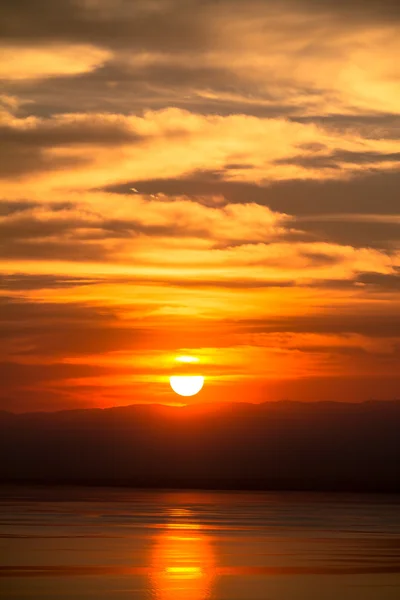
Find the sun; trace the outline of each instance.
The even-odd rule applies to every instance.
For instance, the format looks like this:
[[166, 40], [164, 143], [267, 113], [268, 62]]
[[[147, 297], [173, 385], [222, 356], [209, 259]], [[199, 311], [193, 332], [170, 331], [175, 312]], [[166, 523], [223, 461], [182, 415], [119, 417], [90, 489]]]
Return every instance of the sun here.
[[202, 388], [204, 384], [204, 376], [170, 376], [170, 384], [173, 391], [179, 395], [184, 396], [192, 396], [197, 394]]

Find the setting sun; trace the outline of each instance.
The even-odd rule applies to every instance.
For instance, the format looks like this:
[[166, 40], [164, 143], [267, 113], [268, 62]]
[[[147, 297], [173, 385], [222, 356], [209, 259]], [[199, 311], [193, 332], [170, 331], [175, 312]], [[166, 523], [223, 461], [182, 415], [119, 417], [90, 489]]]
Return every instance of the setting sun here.
[[204, 376], [170, 376], [170, 384], [173, 391], [182, 396], [192, 396], [197, 394], [202, 388], [204, 384]]

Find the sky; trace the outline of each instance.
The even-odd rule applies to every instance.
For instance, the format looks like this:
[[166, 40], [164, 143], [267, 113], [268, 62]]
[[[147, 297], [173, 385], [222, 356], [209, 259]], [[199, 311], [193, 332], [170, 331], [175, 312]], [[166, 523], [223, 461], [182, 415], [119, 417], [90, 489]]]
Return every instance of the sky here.
[[[400, 396], [400, 213], [399, 209], [400, 163], [400, 3], [396, 0], [134, 0], [2, 0], [0, 14], [0, 408], [17, 412], [102, 407], [142, 402], [173, 403], [179, 400], [167, 384], [171, 374], [203, 374], [207, 381], [196, 400], [265, 402], [286, 399], [301, 401], [391, 399]], [[197, 363], [176, 362], [180, 355], [197, 357]]]

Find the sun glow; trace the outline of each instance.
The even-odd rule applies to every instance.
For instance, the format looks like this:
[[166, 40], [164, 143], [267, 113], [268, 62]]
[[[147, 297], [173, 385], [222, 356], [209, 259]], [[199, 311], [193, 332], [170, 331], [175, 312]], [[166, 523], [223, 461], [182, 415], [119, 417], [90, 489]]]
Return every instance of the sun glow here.
[[189, 363], [198, 363], [199, 361], [200, 360], [196, 357], [187, 355], [181, 355], [183, 356], [179, 356], [174, 359], [178, 362], [191, 364]]
[[179, 395], [184, 396], [192, 396], [198, 393], [202, 388], [204, 384], [204, 376], [170, 376], [170, 384], [173, 391]]

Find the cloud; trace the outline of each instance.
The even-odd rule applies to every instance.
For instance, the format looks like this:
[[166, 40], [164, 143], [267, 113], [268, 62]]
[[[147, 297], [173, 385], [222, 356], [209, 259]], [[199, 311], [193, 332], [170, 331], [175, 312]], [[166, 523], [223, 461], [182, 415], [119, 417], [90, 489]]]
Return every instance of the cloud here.
[[391, 274], [373, 273], [361, 273], [358, 277], [358, 281], [366, 285], [375, 287], [384, 291], [395, 291], [400, 290], [400, 272], [398, 268], [396, 273]]
[[[106, 257], [105, 245], [95, 241], [78, 246], [73, 236], [74, 231], [80, 227], [93, 225], [93, 218], [83, 212], [82, 214], [75, 210], [73, 205], [57, 203], [53, 206], [47, 207], [36, 203], [32, 203], [23, 210], [15, 211], [0, 219], [0, 230], [1, 234], [0, 249], [0, 255], [3, 259], [14, 258], [25, 258], [29, 260], [43, 259], [56, 260], [64, 259], [73, 261], [96, 260]], [[17, 208], [21, 206], [18, 202]]]
[[[313, 123], [322, 127], [325, 129], [347, 134], [356, 134], [367, 139], [400, 139], [400, 119], [398, 115], [389, 113], [387, 114], [380, 114], [374, 113], [370, 114], [356, 113], [350, 114], [317, 115], [305, 116], [291, 116], [290, 119], [302, 123]], [[315, 148], [318, 150], [324, 150], [323, 146]]]
[[[124, 197], [124, 203], [111, 203], [114, 195], [97, 192], [85, 196], [85, 203], [72, 202], [81, 196], [75, 194], [67, 196], [69, 202], [41, 205], [3, 217], [0, 221], [1, 243], [0, 252], [3, 259], [47, 260], [90, 261], [128, 265], [134, 252], [136, 262], [129, 269], [132, 275], [142, 277], [146, 274], [162, 278], [166, 272], [171, 279], [196, 276], [202, 280], [243, 278], [242, 270], [252, 267], [250, 280], [260, 281], [287, 280], [341, 279], [354, 276], [357, 272], [375, 272], [390, 273], [396, 262], [396, 252], [390, 258], [386, 253], [370, 248], [324, 242], [303, 235], [304, 225], [314, 228], [323, 217], [296, 222], [288, 215], [271, 211], [268, 207], [256, 203], [217, 205], [202, 204], [185, 197], [149, 197], [134, 194]], [[341, 227], [345, 216], [336, 224]], [[329, 215], [324, 218], [329, 226]]]
[[59, 75], [68, 76], [80, 74], [94, 69], [106, 61], [111, 54], [105, 50], [86, 45], [54, 45], [41, 47], [4, 46], [0, 46], [0, 80], [12, 81], [19, 80], [42, 79]]
[[127, 47], [144, 50], [156, 47], [160, 51], [182, 50], [202, 45], [207, 38], [207, 19], [202, 13], [201, 6], [194, 2], [169, 1], [149, 2], [138, 1], [132, 4], [120, 1], [101, 0], [95, 3], [88, 3], [81, 1], [66, 0], [58, 7], [49, 0], [37, 0], [33, 3], [26, 0], [19, 0], [13, 5], [3, 5], [0, 14], [0, 33], [4, 39], [28, 41], [34, 45], [38, 43], [60, 41], [74, 43], [89, 43], [112, 47]]
[[[110, 369], [103, 367], [88, 365], [77, 365], [60, 363], [50, 364], [23, 364], [14, 362], [0, 362], [0, 376], [4, 387], [11, 388], [17, 388], [22, 387], [28, 389], [32, 386], [40, 383], [45, 382], [87, 377], [91, 377], [95, 375], [100, 376], [105, 373], [109, 373]], [[114, 373], [119, 370], [113, 368]], [[21, 381], [23, 382], [21, 387]]]
[[290, 158], [278, 159], [276, 164], [290, 164], [308, 168], [308, 167], [326, 169], [339, 169], [341, 165], [346, 163], [358, 165], [371, 164], [371, 165], [388, 162], [392, 164], [393, 167], [400, 162], [400, 152], [395, 152], [386, 154], [375, 152], [362, 152], [342, 151], [338, 150], [328, 154], [310, 155], [306, 156], [302, 155], [298, 155]]
[[0, 4], [1, 65], [0, 126], [0, 172], [2, 192], [0, 203], [0, 335], [5, 342], [0, 357], [22, 404], [30, 402], [18, 381], [24, 379], [37, 402], [79, 405], [90, 395], [107, 404], [120, 397], [127, 401], [134, 388], [149, 397], [145, 383], [158, 384], [156, 364], [181, 348], [208, 350], [217, 367], [208, 367], [212, 385], [250, 375], [259, 387], [266, 378], [314, 378], [318, 392], [320, 377], [389, 377], [398, 359], [398, 279], [400, 263], [398, 192], [400, 183], [399, 68], [393, 57], [400, 53], [398, 4], [390, 0], [357, 2], [301, 0], [135, 0], [65, 0], [16, 0]]
[[400, 183], [400, 176], [397, 170], [384, 173], [368, 172], [348, 180], [337, 180], [331, 179], [323, 181], [299, 180], [280, 181], [262, 185], [243, 181], [225, 181], [221, 173], [197, 171], [180, 178], [137, 180], [110, 186], [109, 190], [116, 194], [128, 194], [130, 187], [135, 187], [141, 194], [154, 195], [161, 194], [170, 198], [183, 194], [195, 199], [200, 198], [203, 203], [213, 205], [218, 198], [219, 205], [241, 203], [245, 199], [250, 202], [268, 206], [275, 211], [281, 211], [293, 217], [292, 227], [302, 230], [307, 241], [318, 240], [358, 247], [371, 247], [393, 251], [398, 240], [399, 228], [393, 216], [397, 214], [398, 204], [398, 187]]
[[0, 204], [0, 217], [4, 217], [25, 211], [31, 209], [35, 206], [35, 202], [29, 201], [10, 201], [2, 200]]
[[0, 129], [0, 134], [4, 143], [9, 144], [16, 144], [29, 147], [34, 150], [36, 148], [47, 148], [63, 146], [83, 145], [114, 145], [130, 143], [134, 143], [142, 138], [136, 133], [129, 129], [129, 122], [124, 119], [107, 115], [83, 115], [78, 114], [61, 116], [51, 119], [38, 119], [32, 118], [15, 120], [11, 123], [2, 125]]
[[[400, 19], [400, 8], [397, 0], [355, 0], [350, 4], [345, 0], [326, 0], [322, 3], [317, 0], [299, 0], [303, 6], [314, 10], [336, 14], [341, 17], [350, 18], [359, 21], [381, 19], [391, 21]], [[288, 0], [294, 5], [298, 5], [298, 0]]]
[[10, 291], [25, 291], [34, 290], [57, 289], [67, 288], [91, 285], [97, 284], [99, 280], [91, 278], [86, 278], [77, 276], [53, 275], [48, 274], [40, 275], [21, 273], [16, 274], [0, 274], [0, 289], [3, 288]]
[[106, 323], [115, 317], [115, 313], [108, 307], [97, 308], [83, 303], [72, 302], [68, 303], [58, 302], [47, 302], [33, 301], [23, 298], [15, 298], [12, 296], [0, 296], [0, 303], [2, 307], [2, 321], [7, 327], [9, 323], [13, 323], [17, 327], [24, 327], [41, 328], [41, 320], [56, 321], [61, 325], [66, 322], [70, 324], [75, 323], [80, 325], [91, 320], [97, 323], [101, 322]]
[[241, 0], [204, 1], [200, 0], [157, 0], [150, 2], [139, 0], [133, 4], [120, 1], [101, 0], [91, 3], [81, 1], [65, 0], [62, 5], [56, 6], [49, 0], [17, 0], [11, 4], [3, 4], [1, 13], [4, 36], [34, 40], [41, 39], [64, 39], [71, 40], [94, 39], [117, 44], [127, 43], [143, 47], [143, 43], [160, 48], [172, 49], [214, 42], [207, 34], [207, 26], [210, 19], [217, 19], [227, 15], [227, 7], [235, 7], [228, 17], [244, 18], [257, 14], [260, 19], [288, 14], [297, 17], [299, 13], [307, 15], [337, 16], [344, 25], [351, 19], [363, 23], [367, 21], [376, 22], [377, 18], [392, 22], [400, 13], [396, 0], [370, 0], [353, 2], [351, 6], [343, 0], [336, 2], [329, 0], [322, 4], [314, 0], [285, 0], [277, 5], [271, 0], [254, 0], [245, 3]]
[[[54, 116], [50, 118], [17, 117], [4, 112], [1, 132], [4, 139], [1, 177], [11, 179], [16, 174], [25, 175], [24, 181], [9, 182], [5, 190], [28, 189], [33, 185], [43, 191], [66, 188], [100, 188], [127, 181], [134, 170], [137, 180], [164, 178], [186, 178], [193, 172], [214, 173], [214, 179], [230, 181], [258, 183], [264, 186], [274, 181], [337, 178], [347, 179], [372, 168], [388, 171], [396, 165], [400, 155], [398, 140], [366, 140], [353, 135], [331, 134], [311, 123], [303, 124], [281, 118], [260, 118], [241, 115], [220, 116], [212, 115], [196, 115], [184, 110], [170, 108], [162, 111], [146, 111], [143, 116], [81, 113]], [[315, 144], [326, 149], [316, 154]], [[298, 148], [303, 148], [303, 153], [299, 157]], [[48, 176], [38, 179], [38, 174]], [[342, 150], [335, 150], [340, 143]]]
[[90, 116], [77, 114], [60, 116], [48, 119], [42, 119], [31, 117], [24, 119], [13, 118], [9, 115], [0, 116], [0, 134], [2, 141], [1, 152], [0, 177], [12, 178], [16, 175], [58, 169], [72, 168], [90, 164], [90, 157], [78, 151], [71, 151], [67, 149], [73, 148], [101, 146], [117, 146], [127, 144], [135, 145], [142, 137], [131, 130], [125, 121], [116, 117], [97, 115]]
[[[263, 184], [239, 179], [225, 181], [222, 171], [206, 170], [197, 170], [180, 177], [151, 178], [142, 180], [138, 178], [107, 186], [106, 191], [124, 194], [129, 193], [132, 187], [138, 188], [139, 193], [150, 195], [162, 194], [170, 197], [184, 195], [191, 197], [222, 197], [226, 203], [240, 203], [244, 200], [268, 206], [273, 210], [281, 210], [285, 213], [302, 216], [308, 215], [340, 213], [375, 214], [395, 214], [397, 205], [397, 189], [400, 184], [400, 175], [397, 169], [384, 172], [373, 172], [359, 173], [352, 179], [332, 179], [315, 181], [308, 179], [290, 179], [278, 181], [270, 181]], [[382, 188], [386, 193], [382, 196]]]
[[[287, 215], [276, 213], [265, 207], [254, 204], [225, 206], [221, 208], [205, 206], [184, 197], [168, 201], [160, 197], [155, 199], [142, 197], [137, 195], [126, 198], [129, 203], [122, 206], [116, 204], [113, 211], [109, 210], [110, 195], [101, 193], [88, 196], [92, 203], [76, 204], [71, 203], [42, 205], [38, 204], [16, 205], [17, 210], [5, 216], [0, 222], [2, 256], [9, 258], [25, 254], [32, 259], [44, 257], [54, 260], [64, 257], [74, 261], [75, 250], [82, 260], [107, 258], [114, 255], [116, 259], [124, 252], [124, 241], [143, 236], [157, 238], [197, 238], [207, 240], [209, 246], [217, 242], [236, 243], [249, 240], [271, 240], [288, 233], [284, 225], [291, 220]], [[73, 246], [78, 240], [80, 244], [74, 251]], [[126, 243], [132, 248], [132, 240]]]
[[327, 241], [348, 245], [355, 247], [366, 246], [376, 248], [387, 252], [391, 254], [396, 254], [400, 238], [400, 224], [396, 215], [372, 215], [364, 214], [358, 215], [335, 214], [331, 215], [317, 215], [302, 217], [298, 219], [298, 226], [312, 235]]
[[45, 301], [31, 300], [25, 297], [0, 296], [1, 315], [0, 330], [0, 338], [7, 341], [0, 354], [2, 360], [13, 360], [17, 362], [42, 365], [44, 370], [46, 363], [60, 362], [67, 357], [106, 353], [115, 350], [134, 350], [147, 337], [152, 337], [150, 328], [132, 319], [129, 325], [120, 322], [116, 311], [105, 305], [99, 306], [89, 300], [85, 302], [73, 301], [66, 302], [54, 301], [50, 298]]
[[393, 312], [378, 315], [364, 310], [362, 312], [347, 314], [337, 314], [326, 311], [318, 315], [300, 315], [284, 317], [271, 317], [267, 319], [243, 320], [236, 325], [244, 331], [256, 333], [287, 332], [298, 333], [331, 334], [337, 335], [344, 334], [355, 334], [373, 338], [400, 338], [400, 318]]
[[[399, 266], [393, 273], [389, 274], [369, 272], [355, 274], [353, 278], [341, 279], [302, 279], [256, 279], [246, 275], [226, 278], [209, 279], [205, 278], [182, 276], [159, 275], [139, 276], [110, 275], [106, 277], [100, 275], [83, 277], [79, 275], [72, 276], [60, 275], [16, 273], [0, 275], [0, 289], [10, 292], [22, 292], [26, 293], [32, 291], [42, 292], [50, 290], [77, 288], [91, 286], [134, 286], [148, 287], [196, 289], [201, 290], [213, 289], [240, 290], [257, 290], [277, 288], [320, 288], [324, 290], [359, 290], [361, 286], [372, 286], [375, 292], [387, 293], [398, 289], [400, 284]], [[327, 264], [335, 262], [330, 256], [306, 253], [309, 258], [318, 262]]]
[[[115, 2], [112, 8], [107, 0], [88, 5], [68, 0], [55, 10], [50, 0], [20, 1], [14, 5], [1, 8], [2, 38], [21, 53], [21, 43], [30, 44], [32, 62], [36, 53], [47, 53], [50, 59], [38, 58], [41, 68], [54, 65], [58, 43], [61, 66], [63, 52], [73, 52], [77, 45], [87, 44], [96, 52], [109, 52], [108, 57], [102, 57], [94, 74], [95, 64], [85, 65], [82, 57], [80, 68], [90, 76], [64, 83], [62, 97], [56, 86], [47, 83], [40, 91], [31, 89], [30, 94], [44, 109], [73, 106], [92, 110], [101, 98], [102, 106], [123, 106], [123, 112], [140, 111], [145, 107], [162, 108], [177, 106], [194, 112], [235, 113], [253, 113], [261, 116], [291, 113], [298, 116], [387, 112], [398, 114], [398, 70], [388, 57], [398, 54], [399, 46], [393, 5], [369, 2], [360, 9], [358, 3], [347, 9], [345, 4], [305, 2], [241, 1], [230, 2], [172, 1], [141, 3]], [[35, 68], [26, 69], [21, 71], [35, 75]], [[70, 57], [73, 68], [78, 68]]]

